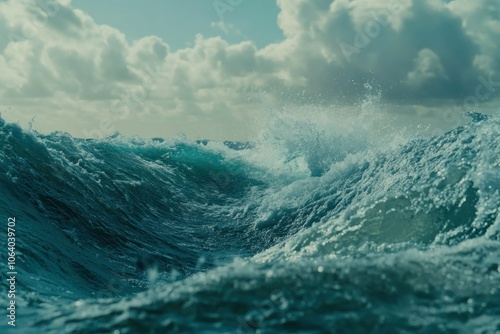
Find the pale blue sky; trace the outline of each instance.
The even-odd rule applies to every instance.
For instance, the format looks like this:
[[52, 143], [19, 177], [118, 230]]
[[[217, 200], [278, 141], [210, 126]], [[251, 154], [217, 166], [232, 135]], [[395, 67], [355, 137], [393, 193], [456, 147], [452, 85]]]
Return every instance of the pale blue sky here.
[[[233, 25], [239, 32], [226, 34], [217, 28], [211, 27], [211, 23], [221, 20], [212, 0], [150, 0], [146, 1], [126, 0], [108, 0], [104, 1], [90, 0], [73, 0], [72, 5], [87, 12], [99, 24], [106, 24], [114, 27], [125, 33], [129, 40], [134, 40], [151, 35], [159, 36], [170, 45], [172, 51], [192, 45], [196, 34], [201, 33], [206, 37], [221, 36], [231, 44], [245, 40], [253, 40], [259, 48], [268, 44], [281, 41], [284, 37], [277, 25], [277, 17], [279, 10], [274, 0], [242, 0], [240, 4], [224, 12], [222, 16], [225, 23]], [[224, 0], [218, 3], [231, 3]]]

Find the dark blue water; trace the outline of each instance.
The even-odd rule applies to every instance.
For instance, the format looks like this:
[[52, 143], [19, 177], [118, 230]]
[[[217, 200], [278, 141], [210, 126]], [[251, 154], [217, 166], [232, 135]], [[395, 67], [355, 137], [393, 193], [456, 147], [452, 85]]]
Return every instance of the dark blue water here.
[[[16, 216], [17, 242], [17, 317], [15, 329], [7, 325], [6, 310], [0, 328], [2, 333], [358, 333], [500, 333], [500, 237], [498, 208], [500, 203], [500, 122], [497, 118], [479, 119], [440, 136], [411, 138], [380, 147], [357, 135], [355, 140], [347, 135], [274, 136], [274, 141], [247, 143], [128, 138], [118, 135], [100, 140], [75, 139], [64, 133], [43, 135], [0, 120], [0, 214], [6, 231], [8, 217]], [[5, 255], [0, 268], [6, 274], [7, 237], [0, 238]], [[7, 281], [2, 279], [2, 291], [8, 291]]]

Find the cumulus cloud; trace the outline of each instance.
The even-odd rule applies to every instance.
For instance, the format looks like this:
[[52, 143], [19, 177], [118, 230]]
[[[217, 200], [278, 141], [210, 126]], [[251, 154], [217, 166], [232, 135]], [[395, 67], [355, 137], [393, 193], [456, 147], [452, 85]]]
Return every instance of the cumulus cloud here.
[[[77, 136], [111, 135], [113, 130], [144, 135], [171, 135], [178, 131], [201, 137], [234, 137], [227, 129], [248, 133], [248, 124], [259, 108], [249, 98], [257, 94], [278, 102], [285, 102], [293, 96], [296, 103], [351, 104], [366, 95], [366, 82], [379, 88], [385, 101], [411, 105], [462, 101], [469, 106], [494, 99], [500, 88], [500, 44], [492, 42], [500, 38], [500, 4], [495, 0], [403, 0], [392, 3], [382, 0], [276, 0], [281, 10], [277, 21], [285, 36], [283, 41], [258, 49], [251, 40], [232, 45], [220, 37], [208, 38], [198, 35], [192, 47], [172, 52], [167, 43], [154, 35], [130, 42], [118, 29], [97, 23], [87, 14], [73, 7], [70, 1], [9, 0], [0, 2], [0, 95], [3, 107], [12, 107], [12, 118], [28, 120], [36, 114], [42, 131], [66, 130]], [[214, 27], [229, 29], [224, 24], [218, 23]]]
[[[498, 31], [493, 28], [489, 31], [478, 29], [482, 24], [479, 18], [489, 6], [500, 7], [495, 2], [484, 0], [472, 3], [463, 1], [415, 0], [398, 1], [393, 4], [384, 0], [359, 0], [315, 1], [297, 0], [291, 1], [277, 0], [282, 10], [279, 20], [280, 25], [288, 39], [295, 42], [282, 45], [282, 51], [288, 54], [296, 77], [306, 77], [308, 87], [312, 84], [315, 90], [325, 90], [326, 95], [334, 97], [341, 96], [354, 97], [360, 93], [359, 82], [370, 81], [378, 83], [387, 98], [396, 100], [430, 98], [457, 98], [472, 93], [480, 75], [498, 73], [498, 52], [490, 46]], [[496, 27], [497, 23], [490, 14], [490, 20], [487, 24]]]
[[407, 83], [412, 87], [417, 89], [421, 87], [430, 82], [436, 81], [438, 78], [442, 78], [440, 84], [445, 84], [448, 78], [445, 70], [438, 55], [429, 49], [422, 49], [418, 54], [415, 60], [415, 66], [414, 70], [408, 73], [407, 78]]

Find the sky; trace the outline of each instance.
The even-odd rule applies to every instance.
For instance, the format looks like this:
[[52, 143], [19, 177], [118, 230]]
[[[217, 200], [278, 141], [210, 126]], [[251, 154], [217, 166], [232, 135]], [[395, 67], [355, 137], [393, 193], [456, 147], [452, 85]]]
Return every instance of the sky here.
[[[187, 47], [193, 46], [196, 35], [201, 33], [206, 37], [216, 37], [222, 35], [229, 43], [236, 43], [251, 39], [259, 47], [263, 47], [271, 43], [279, 42], [283, 39], [283, 35], [277, 24], [278, 6], [274, 1], [264, 0], [251, 0], [243, 1], [237, 6], [230, 6], [230, 1], [220, 1], [221, 7], [218, 2], [198, 0], [154, 0], [148, 1], [126, 0], [109, 0], [105, 1], [73, 0], [71, 5], [87, 12], [98, 24], [106, 24], [116, 28], [123, 32], [129, 42], [146, 36], [155, 35], [168, 43], [172, 52]], [[219, 26], [212, 24], [223, 21], [227, 24], [235, 27], [226, 31], [222, 30]], [[113, 9], [119, 9], [119, 15]], [[228, 4], [226, 8], [223, 4]]]
[[423, 125], [430, 124], [439, 128], [457, 126], [464, 118], [462, 113], [473, 110], [488, 113], [498, 112], [500, 92], [500, 4], [497, 0], [351, 0], [152, 0], [145, 2], [126, 0], [0, 0], [0, 111], [5, 120], [32, 127], [39, 132], [65, 131], [76, 137], [106, 137], [116, 133], [149, 137], [173, 137], [182, 132], [192, 138], [251, 140], [268, 113], [296, 110], [305, 114], [316, 107], [334, 118], [341, 114], [360, 112], [368, 98], [377, 97], [377, 112]]

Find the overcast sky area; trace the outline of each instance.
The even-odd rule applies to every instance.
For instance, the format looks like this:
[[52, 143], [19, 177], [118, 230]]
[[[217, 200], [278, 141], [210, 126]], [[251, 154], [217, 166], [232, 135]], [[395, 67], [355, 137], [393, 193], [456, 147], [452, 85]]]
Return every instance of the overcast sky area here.
[[181, 132], [193, 138], [230, 139], [252, 139], [256, 119], [277, 110], [316, 106], [334, 116], [341, 111], [356, 111], [369, 94], [379, 94], [380, 110], [389, 115], [404, 115], [417, 123], [453, 126], [461, 119], [460, 114], [471, 109], [490, 114], [498, 111], [500, 91], [500, 2], [496, 0], [334, 0], [152, 0], [144, 2], [128, 0], [91, 1], [87, 0], [0, 0], [0, 110], [4, 119], [26, 125], [34, 118], [33, 128], [41, 132], [65, 131], [76, 137], [99, 137], [112, 135], [116, 131], [128, 135], [172, 137]]

